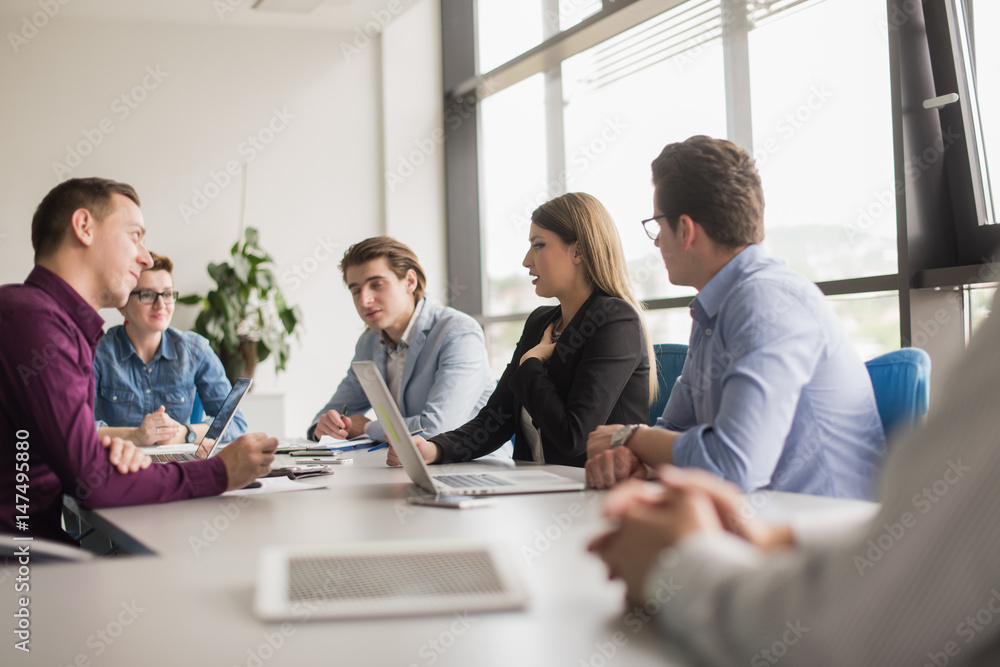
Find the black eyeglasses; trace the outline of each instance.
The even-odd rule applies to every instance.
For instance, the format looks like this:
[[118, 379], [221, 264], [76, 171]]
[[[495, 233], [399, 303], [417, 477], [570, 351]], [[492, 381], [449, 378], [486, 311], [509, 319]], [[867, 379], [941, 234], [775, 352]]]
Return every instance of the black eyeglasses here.
[[179, 295], [179, 291], [171, 291], [159, 292], [149, 289], [141, 289], [130, 292], [130, 296], [134, 295], [138, 296], [140, 303], [148, 305], [154, 304], [158, 296], [162, 298], [164, 305], [169, 305], [175, 302]]
[[667, 217], [664, 213], [641, 221], [644, 230], [649, 238], [655, 241], [660, 234], [661, 226], [657, 219]]

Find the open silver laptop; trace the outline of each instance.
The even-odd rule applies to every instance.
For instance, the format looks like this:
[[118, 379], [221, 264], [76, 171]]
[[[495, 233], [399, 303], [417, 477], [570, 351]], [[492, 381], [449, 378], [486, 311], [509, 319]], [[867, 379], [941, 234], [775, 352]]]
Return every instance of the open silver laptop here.
[[368, 361], [356, 361], [352, 366], [368, 399], [385, 429], [387, 439], [395, 449], [404, 469], [412, 481], [423, 490], [435, 495], [493, 495], [553, 492], [582, 490], [585, 486], [583, 482], [574, 480], [543, 470], [522, 470], [457, 473], [432, 475], [410, 434], [405, 422], [374, 362]]
[[[198, 444], [157, 446], [143, 449], [149, 454], [154, 463], [167, 463], [177, 461], [193, 461], [206, 459], [215, 455], [222, 449], [220, 441], [221, 437], [232, 420], [238, 407], [252, 384], [253, 380], [249, 378], [239, 378], [235, 383], [205, 435]], [[166, 452], [162, 451], [166, 448], [170, 449]]]

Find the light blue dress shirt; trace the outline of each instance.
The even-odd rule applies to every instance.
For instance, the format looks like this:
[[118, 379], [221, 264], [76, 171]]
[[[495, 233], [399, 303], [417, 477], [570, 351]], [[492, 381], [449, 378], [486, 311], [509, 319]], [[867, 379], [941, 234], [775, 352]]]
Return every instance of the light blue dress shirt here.
[[771, 258], [756, 244], [738, 254], [704, 286], [690, 306], [693, 323], [686, 362], [657, 426], [681, 432], [671, 452], [675, 465], [704, 468], [739, 485], [745, 491], [764, 489], [851, 498], [870, 498], [886, 443], [869, 376], [844, 329], [818, 288], [804, 277]]
[[[96, 382], [95, 415], [97, 426], [134, 427], [140, 424], [144, 416], [164, 405], [168, 416], [181, 423], [189, 425], [195, 394], [199, 395], [207, 415], [216, 415], [231, 388], [220, 360], [205, 338], [193, 332], [183, 332], [172, 327], [163, 332], [160, 346], [147, 366], [137, 354], [122, 325], [110, 329], [99, 342], [94, 360]], [[238, 409], [222, 438], [223, 442], [233, 440], [246, 432], [247, 426], [242, 412]]]

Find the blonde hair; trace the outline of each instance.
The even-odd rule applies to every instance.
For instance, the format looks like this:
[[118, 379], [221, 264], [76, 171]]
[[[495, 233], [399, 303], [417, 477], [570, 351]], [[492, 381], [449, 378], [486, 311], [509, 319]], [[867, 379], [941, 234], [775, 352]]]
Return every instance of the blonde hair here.
[[609, 212], [595, 197], [585, 193], [568, 193], [540, 205], [532, 214], [531, 221], [539, 227], [557, 234], [566, 245], [578, 242], [587, 279], [596, 287], [608, 294], [628, 302], [636, 310], [645, 338], [650, 369], [649, 377], [650, 405], [655, 401], [658, 388], [656, 364], [653, 346], [643, 315], [644, 307], [633, 293], [620, 238], [615, 224]]

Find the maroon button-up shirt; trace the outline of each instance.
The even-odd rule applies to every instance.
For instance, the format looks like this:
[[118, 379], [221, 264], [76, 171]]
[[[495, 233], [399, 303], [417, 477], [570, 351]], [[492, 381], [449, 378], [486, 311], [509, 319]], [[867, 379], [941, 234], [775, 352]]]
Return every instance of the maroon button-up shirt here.
[[226, 490], [227, 476], [224, 462], [216, 457], [205, 461], [151, 465], [148, 469], [122, 475], [113, 468], [97, 434], [94, 416], [94, 351], [103, 331], [103, 319], [70, 285], [49, 270], [36, 266], [23, 284], [0, 286], [0, 532], [66, 540], [60, 521], [63, 493], [73, 496], [84, 506], [93, 508], [152, 503], [218, 494]]

